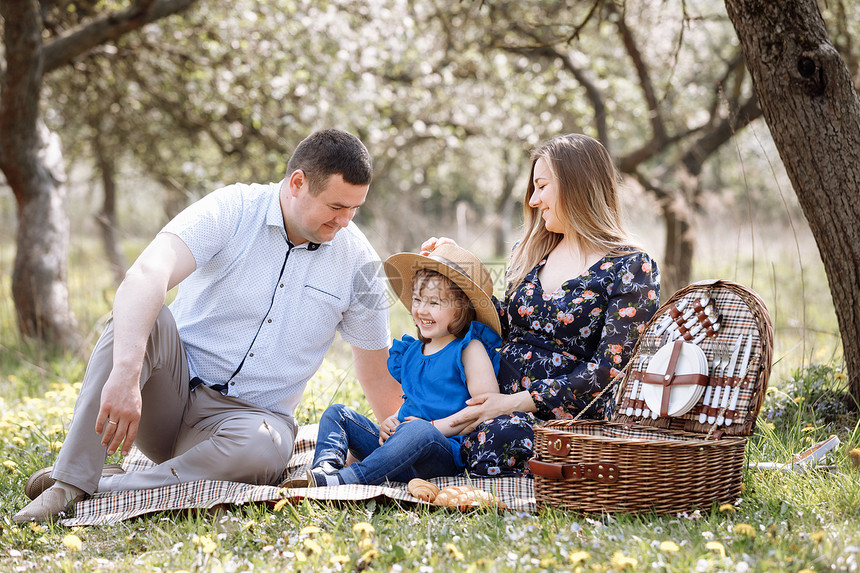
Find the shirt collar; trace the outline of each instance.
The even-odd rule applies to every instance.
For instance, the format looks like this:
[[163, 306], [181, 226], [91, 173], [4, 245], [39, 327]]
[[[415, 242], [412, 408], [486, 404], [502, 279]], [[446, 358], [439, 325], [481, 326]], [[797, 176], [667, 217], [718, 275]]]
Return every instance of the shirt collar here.
[[279, 198], [280, 189], [283, 181], [275, 186], [275, 191], [271, 196], [266, 216], [266, 225], [279, 228], [285, 240], [290, 244], [291, 248], [305, 248], [309, 251], [314, 251], [318, 249], [321, 244], [326, 245], [330, 245], [332, 241], [327, 241], [322, 243], [306, 242], [300, 245], [292, 245], [287, 237], [284, 220]]

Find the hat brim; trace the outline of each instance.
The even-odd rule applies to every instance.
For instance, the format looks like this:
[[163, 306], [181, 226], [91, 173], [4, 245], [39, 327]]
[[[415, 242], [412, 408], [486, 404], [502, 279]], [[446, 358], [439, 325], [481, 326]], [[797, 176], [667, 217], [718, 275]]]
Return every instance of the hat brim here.
[[426, 269], [436, 271], [453, 281], [469, 298], [476, 312], [476, 320], [488, 326], [501, 336], [501, 325], [498, 313], [491, 297], [466, 275], [446, 263], [436, 260], [429, 256], [406, 252], [392, 255], [384, 263], [385, 272], [395, 293], [406, 307], [411, 310], [412, 302], [412, 280], [415, 273], [419, 270]]

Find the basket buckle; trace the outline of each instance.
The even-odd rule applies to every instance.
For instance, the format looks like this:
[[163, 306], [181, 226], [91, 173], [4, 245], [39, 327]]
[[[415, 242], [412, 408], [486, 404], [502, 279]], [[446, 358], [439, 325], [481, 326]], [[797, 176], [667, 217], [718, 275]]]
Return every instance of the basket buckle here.
[[568, 455], [570, 451], [570, 442], [568, 438], [564, 437], [559, 437], [547, 444], [547, 450], [549, 454], [561, 457], [564, 457]]

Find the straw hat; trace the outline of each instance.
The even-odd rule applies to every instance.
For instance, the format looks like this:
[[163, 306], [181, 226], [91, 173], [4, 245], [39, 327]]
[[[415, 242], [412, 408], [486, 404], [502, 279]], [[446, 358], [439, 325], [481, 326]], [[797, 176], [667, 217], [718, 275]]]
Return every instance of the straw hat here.
[[412, 305], [412, 279], [417, 270], [426, 269], [436, 271], [450, 279], [463, 290], [470, 300], [476, 312], [476, 317], [478, 321], [490, 327], [501, 335], [500, 319], [492, 300], [493, 282], [489, 272], [480, 260], [469, 251], [455, 245], [443, 244], [427, 255], [406, 252], [392, 255], [384, 263], [386, 274], [393, 289], [408, 310]]

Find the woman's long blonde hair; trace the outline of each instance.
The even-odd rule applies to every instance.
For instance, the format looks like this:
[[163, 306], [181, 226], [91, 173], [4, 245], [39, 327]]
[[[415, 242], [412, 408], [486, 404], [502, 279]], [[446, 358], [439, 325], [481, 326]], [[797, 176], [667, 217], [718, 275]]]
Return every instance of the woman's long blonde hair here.
[[[514, 249], [507, 273], [509, 293], [513, 292], [537, 263], [551, 252], [568, 233], [572, 234], [583, 252], [604, 252], [610, 255], [617, 255], [639, 247], [634, 245], [622, 221], [618, 184], [619, 176], [609, 154], [599, 141], [581, 134], [570, 134], [554, 138], [536, 148], [531, 155], [531, 167], [527, 190], [523, 201], [524, 219], [524, 236]], [[555, 233], [547, 230], [539, 210], [530, 206], [529, 201], [535, 189], [534, 182], [535, 163], [541, 158], [546, 161], [554, 179], [558, 197], [558, 217], [563, 220], [566, 228], [565, 234]]]

